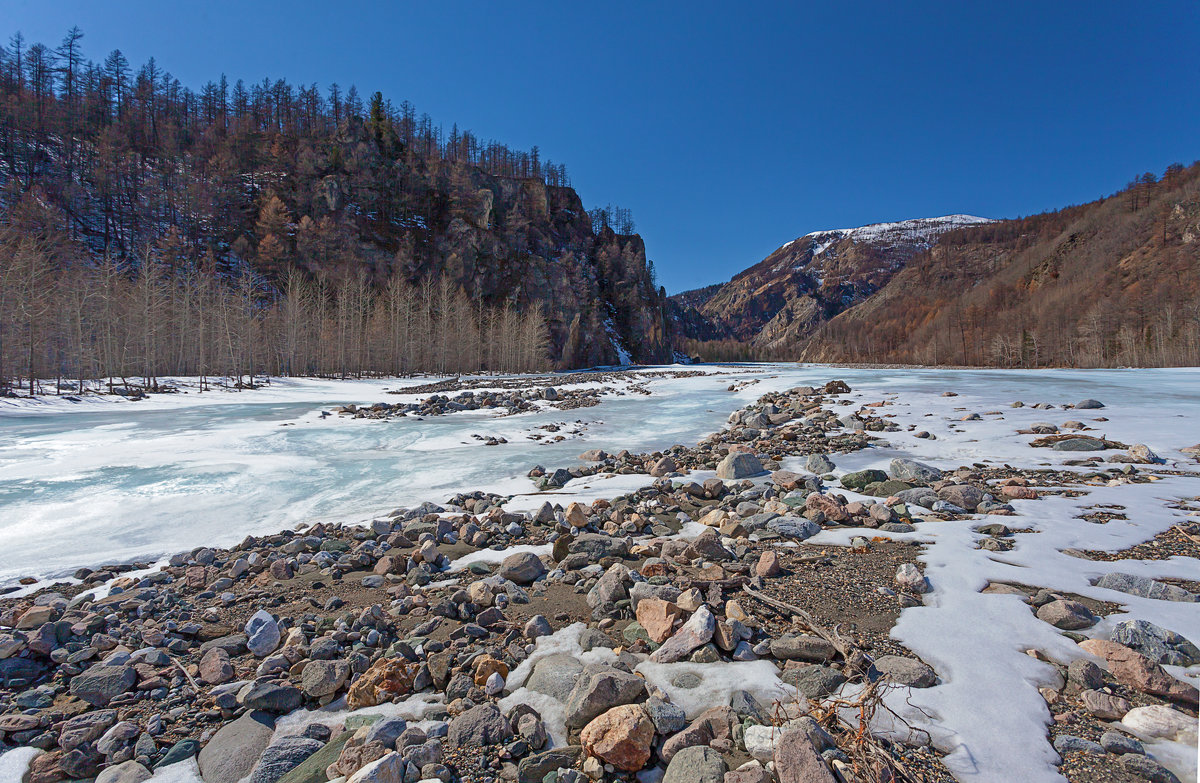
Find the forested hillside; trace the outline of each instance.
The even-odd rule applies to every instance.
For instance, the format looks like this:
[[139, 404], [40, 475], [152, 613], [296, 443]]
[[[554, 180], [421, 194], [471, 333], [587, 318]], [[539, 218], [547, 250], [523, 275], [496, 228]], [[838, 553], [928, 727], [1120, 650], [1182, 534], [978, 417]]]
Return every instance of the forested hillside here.
[[[507, 369], [616, 363], [624, 354], [639, 362], [670, 358], [662, 292], [627, 210], [585, 210], [562, 165], [542, 159], [537, 148], [520, 152], [451, 126], [448, 132], [406, 102], [395, 105], [377, 92], [365, 101], [354, 87], [231, 82], [224, 76], [193, 91], [152, 60], [135, 70], [117, 50], [98, 63], [85, 59], [81, 32], [74, 28], [55, 49], [14, 36], [0, 56], [0, 383], [13, 375], [93, 377], [177, 373], [237, 373], [253, 365], [269, 371], [339, 373], [425, 369]], [[194, 333], [200, 319], [223, 335]], [[64, 312], [77, 312], [80, 323], [68, 328]], [[211, 297], [200, 316], [200, 287]]]
[[1026, 218], [964, 228], [944, 235], [932, 249], [915, 257], [874, 296], [830, 321], [797, 351], [798, 359], [1010, 366], [1200, 365], [1200, 163], [1189, 167], [1171, 166], [1161, 178], [1144, 174], [1122, 192], [1098, 201]]

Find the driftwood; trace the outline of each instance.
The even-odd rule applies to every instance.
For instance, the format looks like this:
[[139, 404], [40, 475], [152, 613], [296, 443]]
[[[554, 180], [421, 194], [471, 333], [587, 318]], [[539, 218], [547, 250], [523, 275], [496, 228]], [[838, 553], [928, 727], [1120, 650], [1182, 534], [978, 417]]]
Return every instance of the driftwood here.
[[808, 612], [797, 606], [769, 597], [745, 585], [742, 589], [748, 595], [774, 608], [785, 611], [798, 618], [814, 633], [832, 644], [845, 659], [849, 659], [855, 643], [852, 639], [838, 632], [837, 628], [829, 629], [818, 623]]

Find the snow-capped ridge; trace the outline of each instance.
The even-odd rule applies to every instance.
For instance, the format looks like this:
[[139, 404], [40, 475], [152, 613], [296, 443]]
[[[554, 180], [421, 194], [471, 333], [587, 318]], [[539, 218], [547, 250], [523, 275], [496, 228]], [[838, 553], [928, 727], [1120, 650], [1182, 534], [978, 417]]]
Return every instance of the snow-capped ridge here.
[[870, 224], [858, 227], [821, 230], [806, 234], [781, 246], [780, 250], [786, 249], [797, 242], [811, 241], [813, 257], [823, 254], [835, 243], [847, 238], [857, 242], [912, 243], [930, 242], [936, 236], [961, 227], [993, 222], [993, 219], [963, 214], [911, 219], [901, 221]]

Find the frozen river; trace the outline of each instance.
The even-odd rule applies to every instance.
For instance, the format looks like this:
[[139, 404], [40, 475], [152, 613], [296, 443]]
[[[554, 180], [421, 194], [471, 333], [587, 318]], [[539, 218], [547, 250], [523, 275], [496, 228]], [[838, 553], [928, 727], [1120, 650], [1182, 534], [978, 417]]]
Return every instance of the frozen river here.
[[[570, 466], [586, 448], [652, 450], [678, 443], [689, 444], [722, 427], [728, 413], [770, 390], [843, 378], [866, 397], [899, 392], [907, 402], [943, 414], [951, 407], [1006, 406], [1011, 400], [1072, 402], [1084, 397], [1100, 397], [1114, 410], [1139, 410], [1139, 416], [1111, 417], [1109, 437], [1149, 443], [1162, 454], [1200, 440], [1200, 372], [1192, 370], [1048, 371], [875, 370], [786, 365], [740, 367], [704, 367], [705, 377], [649, 379], [650, 395], [605, 396], [599, 406], [569, 411], [550, 409], [505, 418], [484, 412], [384, 421], [320, 416], [334, 405], [410, 399], [383, 391], [398, 388], [397, 381], [278, 381], [268, 390], [160, 396], [141, 402], [0, 401], [0, 586], [22, 576], [59, 576], [80, 566], [152, 558], [203, 545], [230, 545], [248, 534], [260, 534], [319, 520], [359, 521], [404, 505], [443, 498], [460, 490], [485, 489], [514, 494], [533, 491], [525, 475], [532, 465]], [[1029, 448], [1012, 434], [1013, 415], [983, 443], [975, 426], [965, 433], [939, 432], [939, 441], [896, 438], [912, 454], [951, 462], [1000, 457], [1015, 449], [1027, 458]], [[566, 434], [578, 420], [581, 433], [556, 444], [528, 439], [542, 425], [561, 423]], [[1054, 412], [1025, 409], [1016, 418], [1038, 422]], [[586, 373], [557, 378], [559, 385], [591, 384]], [[507, 438], [507, 445], [484, 447], [474, 434]], [[737, 392], [727, 391], [731, 381], [758, 380]], [[925, 429], [947, 428], [942, 416]], [[944, 390], [955, 390], [959, 398], [941, 398]], [[882, 457], [866, 451], [858, 460]]]
[[[701, 376], [620, 378], [595, 407], [564, 411], [549, 408], [505, 418], [485, 411], [387, 421], [320, 415], [338, 404], [414, 399], [386, 393], [397, 381], [288, 381], [255, 392], [167, 395], [140, 402], [0, 401], [0, 585], [24, 576], [54, 577], [83, 565], [142, 560], [319, 520], [363, 521], [388, 510], [474, 488], [514, 495], [509, 508], [534, 508], [542, 501], [525, 475], [532, 465], [571, 466], [586, 449], [641, 451], [694, 442], [723, 426], [729, 412], [770, 391], [842, 378], [850, 384], [847, 412], [864, 403], [887, 402], [877, 410], [900, 426], [883, 444], [835, 458], [838, 474], [909, 456], [947, 470], [978, 462], [1029, 467], [1060, 465], [1083, 455], [1029, 447], [1031, 424], [1082, 421], [1094, 436], [1147, 445], [1163, 459], [1157, 481], [1134, 484], [1093, 482], [1082, 495], [1012, 501], [1021, 527], [1009, 552], [981, 550], [977, 519], [923, 522], [915, 532], [889, 535], [925, 543], [920, 557], [932, 587], [921, 606], [905, 609], [890, 634], [937, 671], [937, 687], [888, 694], [888, 706], [948, 754], [943, 760], [960, 781], [1059, 783], [1058, 757], [1045, 736], [1051, 717], [1038, 687], [1054, 684], [1059, 671], [1026, 651], [1064, 664], [1083, 654], [1073, 641], [1037, 618], [1018, 597], [979, 592], [990, 582], [1014, 582], [1116, 603], [1121, 607], [1086, 632], [1104, 639], [1122, 619], [1144, 619], [1200, 642], [1200, 615], [1194, 604], [1137, 597], [1095, 585], [1101, 575], [1114, 571], [1158, 578], [1200, 579], [1200, 561], [1187, 557], [1109, 562], [1074, 557], [1071, 549], [1121, 551], [1200, 514], [1197, 463], [1184, 449], [1200, 442], [1200, 370], [1013, 371], [858, 369], [793, 365], [703, 366]], [[1176, 739], [1128, 727], [1187, 783], [1196, 782], [1194, 734]], [[567, 491], [595, 497], [627, 491], [648, 477], [572, 481]], [[1097, 525], [1080, 516], [1093, 503], [1124, 507], [1128, 517]], [[837, 547], [863, 531], [836, 527], [808, 541]], [[556, 377], [559, 388], [595, 386], [596, 376], [583, 373]], [[548, 444], [528, 438], [557, 423], [564, 441]], [[1200, 683], [1200, 666], [1170, 668], [1182, 679]], [[1103, 409], [1063, 408], [1086, 398], [1103, 401]], [[508, 444], [486, 447], [474, 435], [504, 437]]]

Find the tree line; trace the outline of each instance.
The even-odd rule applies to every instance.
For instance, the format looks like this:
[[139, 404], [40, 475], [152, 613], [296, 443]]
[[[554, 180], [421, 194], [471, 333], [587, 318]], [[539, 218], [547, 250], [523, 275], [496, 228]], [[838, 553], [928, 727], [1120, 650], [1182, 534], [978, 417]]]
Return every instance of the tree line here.
[[229, 377], [234, 384], [250, 385], [261, 375], [316, 375], [347, 378], [375, 374], [542, 371], [548, 367], [546, 320], [536, 308], [520, 313], [510, 305], [493, 306], [472, 299], [445, 277], [412, 285], [395, 275], [381, 288], [372, 285], [364, 271], [337, 279], [290, 270], [279, 290], [264, 285], [262, 277], [246, 266], [232, 277], [215, 274], [212, 256], [197, 263], [175, 263], [157, 248], [132, 265], [110, 258], [98, 263], [81, 263], [61, 256], [70, 249], [8, 226], [0, 230], [0, 394], [101, 390], [158, 389], [160, 376], [180, 376]]

